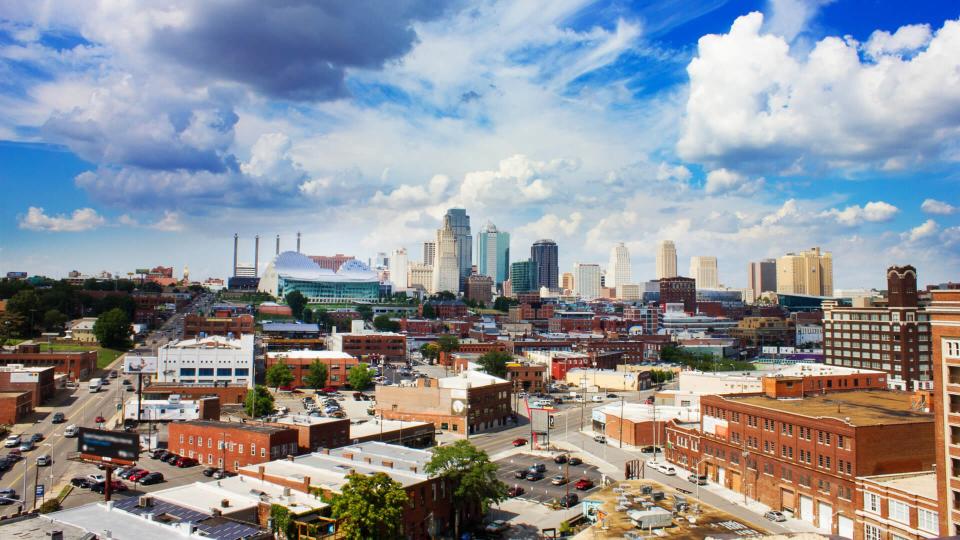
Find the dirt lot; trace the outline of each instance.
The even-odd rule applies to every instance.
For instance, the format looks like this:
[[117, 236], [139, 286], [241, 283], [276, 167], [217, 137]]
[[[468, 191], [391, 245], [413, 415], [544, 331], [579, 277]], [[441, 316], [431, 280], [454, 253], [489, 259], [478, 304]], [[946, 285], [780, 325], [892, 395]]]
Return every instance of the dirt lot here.
[[[699, 504], [676, 513], [677, 496], [689, 503], [696, 501], [671, 488], [650, 480], [633, 480], [621, 482], [590, 494], [585, 499], [584, 506], [589, 508], [592, 500], [600, 504], [594, 515], [600, 517], [600, 522], [582, 532], [578, 537], [596, 539], [646, 538], [655, 536], [690, 539], [704, 539], [712, 536], [721, 538], [758, 537], [769, 533], [741, 522], [736, 518], [711, 506]], [[645, 505], [651, 504], [674, 512], [673, 526], [662, 529], [663, 535], [638, 530], [626, 515], [628, 510], [643, 510]], [[663, 500], [654, 501], [652, 496], [641, 493], [642, 486], [650, 486], [653, 492], [663, 492]]]

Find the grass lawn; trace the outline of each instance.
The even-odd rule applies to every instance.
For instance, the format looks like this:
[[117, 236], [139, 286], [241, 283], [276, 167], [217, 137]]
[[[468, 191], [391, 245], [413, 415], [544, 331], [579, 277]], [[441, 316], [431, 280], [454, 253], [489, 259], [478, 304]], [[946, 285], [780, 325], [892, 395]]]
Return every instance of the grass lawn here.
[[43, 344], [40, 351], [46, 350], [61, 351], [83, 351], [96, 350], [98, 353], [97, 367], [103, 369], [127, 351], [115, 349], [102, 348], [95, 344], [88, 345], [76, 344], [78, 345], [68, 344]]

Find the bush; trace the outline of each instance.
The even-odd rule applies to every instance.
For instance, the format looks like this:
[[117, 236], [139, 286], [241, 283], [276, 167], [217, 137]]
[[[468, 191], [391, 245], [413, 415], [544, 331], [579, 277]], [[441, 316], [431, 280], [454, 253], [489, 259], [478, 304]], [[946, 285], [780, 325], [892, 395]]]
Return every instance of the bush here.
[[56, 499], [50, 499], [41, 504], [39, 509], [40, 513], [44, 514], [54, 512], [60, 510], [61, 506], [59, 501]]

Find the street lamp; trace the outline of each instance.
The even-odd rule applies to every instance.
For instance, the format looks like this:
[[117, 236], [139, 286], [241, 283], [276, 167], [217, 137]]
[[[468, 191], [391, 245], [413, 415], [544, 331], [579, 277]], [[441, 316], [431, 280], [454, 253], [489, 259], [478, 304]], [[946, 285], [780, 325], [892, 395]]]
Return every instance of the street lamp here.
[[697, 491], [696, 498], [700, 501], [700, 477], [699, 468], [700, 464], [707, 460], [713, 456], [705, 456], [695, 463], [694, 472], [696, 479]]

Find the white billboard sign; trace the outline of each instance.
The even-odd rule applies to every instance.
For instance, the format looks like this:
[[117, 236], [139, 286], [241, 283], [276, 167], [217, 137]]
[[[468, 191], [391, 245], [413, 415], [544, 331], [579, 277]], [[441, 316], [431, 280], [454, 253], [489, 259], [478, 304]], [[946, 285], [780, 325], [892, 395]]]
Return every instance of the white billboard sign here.
[[35, 372], [12, 372], [10, 375], [10, 383], [39, 383], [39, 373]]
[[127, 374], [135, 374], [139, 373], [154, 374], [158, 372], [158, 361], [157, 357], [151, 356], [144, 356], [127, 354], [124, 359], [124, 366], [123, 371]]

